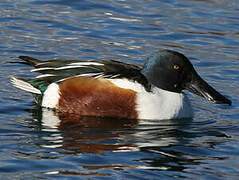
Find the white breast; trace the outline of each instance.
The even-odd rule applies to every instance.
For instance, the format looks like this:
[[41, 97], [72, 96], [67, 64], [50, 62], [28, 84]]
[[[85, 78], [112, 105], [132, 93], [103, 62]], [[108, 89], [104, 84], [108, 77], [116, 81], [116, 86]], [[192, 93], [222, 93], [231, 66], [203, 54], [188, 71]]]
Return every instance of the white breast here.
[[138, 93], [137, 102], [137, 110], [139, 114], [139, 119], [165, 119], [184, 118], [191, 118], [193, 115], [191, 105], [187, 97], [184, 93], [176, 93], [168, 91], [167, 91], [154, 87], [152, 91], [152, 93], [144, 92], [140, 92]]
[[191, 105], [188, 98], [187, 97], [184, 93], [176, 93], [160, 89], [161, 88], [154, 87], [152, 88], [152, 92], [149, 92], [145, 91], [145, 89], [141, 84], [126, 80], [127, 79], [110, 79], [111, 82], [118, 86], [122, 88], [131, 89], [137, 92], [136, 109], [138, 113], [139, 117], [137, 118], [142, 119], [163, 119], [186, 118], [191, 118], [193, 115]]

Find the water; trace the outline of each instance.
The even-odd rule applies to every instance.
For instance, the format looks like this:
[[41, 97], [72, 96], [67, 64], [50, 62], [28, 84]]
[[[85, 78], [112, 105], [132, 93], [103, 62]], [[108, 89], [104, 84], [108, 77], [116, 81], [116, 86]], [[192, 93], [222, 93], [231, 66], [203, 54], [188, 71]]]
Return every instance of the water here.
[[[0, 179], [114, 179], [239, 179], [239, 122], [239, 90], [239, 61], [239, 6], [237, 1], [202, 1], [176, 0], [158, 1], [154, 0], [136, 1], [106, 1], [38, 0], [5, 0], [0, 2], [0, 66], [0, 140]], [[78, 117], [59, 117], [53, 112], [35, 107], [32, 97], [27, 93], [15, 88], [10, 85], [8, 76], [33, 77], [28, 66], [7, 63], [20, 55], [28, 55], [45, 60], [57, 58], [66, 59], [114, 59], [127, 62], [142, 63], [146, 57], [160, 48], [172, 49], [184, 53], [192, 62], [203, 78], [232, 100], [233, 106], [211, 104], [194, 95], [188, 94], [193, 104], [195, 115], [192, 120], [139, 121], [141, 122], [122, 120], [89, 118], [73, 121]]]

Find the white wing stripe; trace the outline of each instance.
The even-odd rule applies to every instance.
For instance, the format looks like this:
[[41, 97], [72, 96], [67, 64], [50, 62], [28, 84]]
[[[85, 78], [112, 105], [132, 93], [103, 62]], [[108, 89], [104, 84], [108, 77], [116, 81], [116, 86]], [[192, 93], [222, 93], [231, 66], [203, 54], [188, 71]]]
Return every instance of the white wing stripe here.
[[100, 63], [94, 62], [81, 62], [77, 63], [71, 63], [65, 66], [56, 68], [52, 67], [37, 68], [30, 71], [32, 72], [36, 72], [46, 70], [61, 70], [74, 68], [78, 68], [88, 66], [94, 65], [97, 66], [103, 66], [105, 65]]
[[105, 74], [101, 73], [85, 73], [87, 74], [81, 74], [76, 76], [78, 77], [79, 76], [83, 76], [92, 77], [95, 76], [93, 77], [97, 76], [95, 77], [99, 76], [103, 76]]
[[65, 66], [56, 68], [53, 69], [56, 70], [61, 70], [74, 68], [86, 67], [82, 65], [76, 66], [69, 65]]
[[44, 68], [42, 68], [32, 69], [31, 72], [35, 72], [45, 70], [54, 70], [54, 68], [46, 67]]
[[56, 75], [50, 74], [44, 74], [36, 76], [36, 78], [42, 78], [47, 77], [54, 76]]
[[68, 64], [71, 66], [87, 66], [94, 65], [99, 66], [103, 66], [104, 64], [96, 62], [92, 62], [88, 61], [90, 62], [80, 62]]

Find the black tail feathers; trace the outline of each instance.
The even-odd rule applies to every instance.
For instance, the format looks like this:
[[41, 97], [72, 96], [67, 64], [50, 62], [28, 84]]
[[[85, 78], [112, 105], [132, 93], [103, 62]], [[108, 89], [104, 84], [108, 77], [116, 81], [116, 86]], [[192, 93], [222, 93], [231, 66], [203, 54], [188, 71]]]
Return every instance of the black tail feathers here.
[[41, 62], [40, 60], [27, 56], [20, 56], [18, 57], [26, 62], [23, 63], [33, 66], [35, 66]]

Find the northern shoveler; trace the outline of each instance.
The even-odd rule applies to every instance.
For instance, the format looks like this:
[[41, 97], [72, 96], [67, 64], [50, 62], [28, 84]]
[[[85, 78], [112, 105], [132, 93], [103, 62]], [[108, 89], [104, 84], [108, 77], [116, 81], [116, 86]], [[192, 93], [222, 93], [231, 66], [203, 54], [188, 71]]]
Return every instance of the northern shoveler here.
[[42, 74], [33, 79], [25, 79], [12, 76], [11, 81], [14, 86], [33, 94], [35, 101], [43, 107], [54, 109], [63, 113], [71, 113], [90, 116], [113, 117], [135, 119], [162, 119], [185, 118], [191, 118], [193, 115], [190, 102], [183, 91], [185, 89], [214, 103], [225, 104], [231, 105], [231, 101], [219, 93], [199, 76], [190, 62], [183, 54], [170, 50], [160, 50], [148, 58], [143, 66], [111, 60], [107, 61], [100, 60], [94, 61], [68, 60], [57, 60], [41, 61], [31, 57], [25, 56], [20, 56], [24, 63], [36, 67], [31, 71]]

